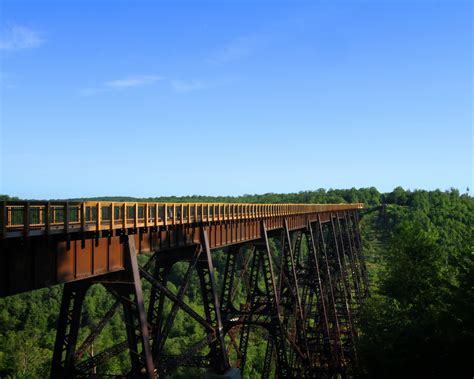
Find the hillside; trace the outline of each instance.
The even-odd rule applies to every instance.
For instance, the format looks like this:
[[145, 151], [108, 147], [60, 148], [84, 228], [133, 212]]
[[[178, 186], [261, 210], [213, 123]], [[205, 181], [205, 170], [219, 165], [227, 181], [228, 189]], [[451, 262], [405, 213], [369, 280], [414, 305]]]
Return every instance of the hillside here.
[[[473, 358], [471, 351], [474, 344], [474, 282], [474, 198], [455, 190], [443, 191], [406, 191], [399, 187], [389, 193], [382, 194], [374, 188], [340, 190], [319, 190], [288, 194], [245, 195], [238, 197], [208, 197], [198, 196], [137, 199], [117, 197], [97, 198], [97, 200], [183, 202], [201, 202], [328, 203], [363, 202], [366, 208], [361, 211], [361, 230], [371, 284], [371, 295], [362, 312], [361, 333], [359, 348], [363, 377], [468, 377], [472, 374], [469, 364]], [[61, 295], [61, 285], [0, 300], [0, 377], [32, 378], [48, 376], [55, 335], [55, 328]], [[102, 287], [93, 286], [86, 302], [82, 331], [84, 338], [88, 327], [94, 325], [113, 303]], [[117, 315], [96, 342], [96, 351], [125, 337]], [[265, 348], [255, 342], [249, 353], [247, 377], [258, 377]], [[181, 332], [170, 336], [177, 346], [199, 331], [178, 315], [176, 322]], [[105, 368], [110, 373], [127, 364], [127, 355], [121, 354]], [[218, 278], [224, 264], [224, 252], [218, 250], [214, 255]], [[177, 286], [183, 267], [177, 265], [171, 276], [171, 284]], [[189, 302], [198, 298], [196, 285], [190, 285]], [[175, 376], [190, 377], [191, 373], [183, 369]]]

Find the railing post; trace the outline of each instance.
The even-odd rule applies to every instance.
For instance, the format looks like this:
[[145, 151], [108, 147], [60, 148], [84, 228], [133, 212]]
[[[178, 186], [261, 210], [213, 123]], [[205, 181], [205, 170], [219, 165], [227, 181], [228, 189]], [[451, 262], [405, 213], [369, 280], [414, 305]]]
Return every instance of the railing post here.
[[164, 219], [163, 219], [165, 227], [167, 224], [168, 213], [167, 210], [167, 204], [165, 203], [163, 207], [164, 211]]
[[136, 202], [134, 205], [134, 229], [138, 228], [137, 227], [138, 221], [138, 205]]
[[50, 233], [51, 214], [51, 203], [49, 202], [48, 201], [45, 207], [45, 227], [46, 235], [49, 235]]
[[2, 225], [1, 224], [2, 232], [2, 238], [6, 238], [6, 234], [8, 221], [8, 211], [6, 203], [6, 200], [3, 200], [2, 203], [1, 211]]
[[44, 209], [43, 209], [44, 207], [40, 205], [39, 207], [38, 205], [38, 225], [40, 225], [40, 226], [44, 224], [43, 221], [44, 213]]
[[69, 233], [69, 202], [65, 202], [64, 205], [64, 231], [66, 234], [67, 236]]
[[56, 222], [56, 208], [53, 204], [51, 207], [51, 223], [53, 226]]
[[112, 202], [110, 206], [110, 227], [112, 234], [114, 229], [115, 225], [115, 222], [114, 217], [115, 219], [114, 203]]
[[13, 209], [11, 207], [9, 210], [8, 208], [7, 217], [7, 225], [12, 225], [12, 213]]
[[149, 210], [148, 203], [145, 204], [144, 213], [144, 221], [145, 219], [144, 224], [145, 228], [149, 227], [148, 226], [148, 222], [149, 214], [148, 215]]
[[101, 207], [99, 201], [96, 205], [96, 232], [98, 233], [100, 231], [101, 213]]
[[125, 231], [127, 227], [127, 207], [126, 203], [123, 203], [122, 208], [122, 229]]
[[29, 217], [30, 213], [30, 203], [28, 202], [26, 202], [24, 206], [24, 233], [25, 237], [29, 237], [30, 221]]

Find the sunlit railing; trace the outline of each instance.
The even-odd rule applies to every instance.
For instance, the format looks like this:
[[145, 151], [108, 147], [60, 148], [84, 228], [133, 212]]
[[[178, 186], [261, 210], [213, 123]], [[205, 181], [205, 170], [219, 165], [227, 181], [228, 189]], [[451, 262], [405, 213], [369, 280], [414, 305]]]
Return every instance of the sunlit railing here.
[[38, 202], [11, 201], [0, 203], [1, 209], [1, 229], [3, 237], [22, 235], [55, 233], [84, 232], [121, 229], [165, 226], [187, 224], [259, 219], [333, 211], [337, 211], [362, 208], [363, 204], [359, 203], [349, 204], [253, 204], [231, 203], [163, 203], [145, 202]]

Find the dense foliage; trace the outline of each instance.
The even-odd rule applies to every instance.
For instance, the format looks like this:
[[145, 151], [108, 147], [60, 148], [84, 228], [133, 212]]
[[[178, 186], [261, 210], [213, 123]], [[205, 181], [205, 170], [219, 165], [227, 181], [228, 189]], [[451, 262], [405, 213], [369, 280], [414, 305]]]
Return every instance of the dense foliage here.
[[[364, 377], [472, 377], [474, 334], [474, 198], [456, 191], [406, 191], [399, 187], [390, 193], [382, 194], [374, 188], [341, 190], [321, 190], [287, 194], [246, 195], [238, 197], [208, 197], [194, 196], [177, 198], [173, 197], [147, 199], [111, 198], [106, 200], [138, 200], [180, 202], [185, 201], [198, 202], [325, 203], [364, 202], [366, 207], [362, 212], [361, 229], [371, 282], [372, 295], [363, 308], [361, 315], [361, 336], [358, 349]], [[43, 377], [48, 376], [62, 287], [57, 286], [11, 297], [0, 300], [0, 377]], [[101, 286], [93, 286], [86, 302], [82, 328], [82, 339], [91, 326], [96, 324], [114, 301]], [[176, 352], [201, 330], [184, 315], [179, 312], [167, 348], [169, 353]], [[98, 351], [125, 338], [119, 312], [94, 344], [94, 348]], [[262, 363], [264, 345], [254, 340], [249, 352], [247, 376], [256, 378]], [[198, 284], [192, 282], [185, 299], [199, 311]], [[123, 354], [112, 360], [106, 370], [113, 372], [127, 364], [127, 356]], [[173, 269], [170, 287], [178, 286], [186, 267], [178, 265]], [[219, 279], [224, 261], [224, 253], [216, 252], [214, 257]], [[189, 371], [181, 370], [176, 375], [189, 378]], [[150, 291], [145, 283], [144, 291]]]
[[444, 378], [448, 377], [465, 378], [473, 376], [474, 342], [474, 203], [473, 198], [456, 192], [424, 191], [406, 192], [398, 188], [386, 196], [387, 204], [379, 211], [364, 217], [362, 228], [366, 239], [366, 251], [372, 258], [369, 263], [374, 277], [372, 297], [367, 301], [363, 314], [360, 353], [367, 375], [371, 377], [433, 377]]

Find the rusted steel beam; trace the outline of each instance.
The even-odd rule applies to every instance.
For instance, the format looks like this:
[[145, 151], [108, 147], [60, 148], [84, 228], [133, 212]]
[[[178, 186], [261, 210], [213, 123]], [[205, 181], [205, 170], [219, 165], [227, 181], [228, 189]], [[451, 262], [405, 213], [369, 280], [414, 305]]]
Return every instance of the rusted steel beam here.
[[335, 293], [335, 287], [337, 283], [336, 279], [334, 276], [333, 268], [329, 258], [325, 235], [323, 227], [323, 224], [319, 218], [318, 223], [318, 232], [320, 247], [322, 253], [324, 280], [327, 284], [329, 305], [330, 310], [328, 314], [332, 327], [332, 338], [336, 346], [335, 352], [336, 354], [336, 362], [340, 364], [345, 361], [343, 345], [341, 339], [341, 332], [339, 316]]
[[[173, 323], [179, 309], [180, 303], [174, 302], [172, 308], [167, 317], [164, 325], [157, 335], [159, 336], [154, 342], [154, 354], [158, 355], [163, 349], [167, 338], [172, 328]], [[190, 282], [191, 276], [196, 267], [202, 251], [202, 248], [199, 246], [194, 255], [182, 280], [180, 288], [177, 294], [177, 298], [182, 302], [185, 293], [187, 289]], [[163, 315], [159, 314], [160, 322], [162, 322]], [[150, 324], [156, 324], [158, 320], [154, 320], [156, 322]], [[151, 321], [149, 318], [149, 322]]]
[[177, 296], [163, 284], [161, 283], [149, 273], [141, 268], [140, 271], [142, 276], [150, 282], [150, 284], [158, 289], [167, 297], [172, 301], [179, 304], [182, 310], [203, 326], [210, 332], [214, 332], [215, 331], [213, 327], [207, 320], [202, 317], [187, 304], [185, 303]]
[[[91, 236], [85, 231], [85, 246], [73, 238], [69, 248], [64, 240], [32, 237], [22, 239], [22, 254], [36, 253], [34, 242], [40, 241], [51, 250], [59, 246], [63, 249], [55, 257], [54, 264], [63, 271], [52, 271], [57, 280], [66, 281], [52, 370], [53, 377], [94, 376], [97, 368], [119, 353], [129, 349], [132, 370], [129, 374], [163, 377], [171, 375], [178, 366], [199, 367], [223, 374], [229, 367], [238, 367], [244, 374], [247, 351], [254, 341], [249, 335], [259, 329], [258, 336], [268, 335], [269, 340], [265, 357], [263, 377], [301, 378], [351, 376], [357, 363], [355, 348], [357, 317], [356, 312], [366, 293], [364, 279], [365, 264], [361, 247], [356, 210], [298, 214], [304, 207], [297, 205], [288, 208], [240, 205], [187, 207], [174, 204], [163, 208], [131, 203], [114, 209], [124, 209], [122, 216], [129, 229], [120, 237], [99, 229], [111, 225], [110, 220], [97, 224], [97, 215], [107, 218], [107, 212], [96, 207], [84, 217], [97, 225]], [[79, 348], [75, 348], [80, 322], [80, 309], [87, 287], [101, 283], [118, 300]], [[119, 303], [123, 306], [128, 339], [87, 358], [84, 352], [112, 316]], [[204, 330], [204, 338], [183, 347], [178, 355], [166, 355], [166, 341], [173, 329], [175, 317], [180, 309]], [[215, 281], [211, 249], [226, 247], [227, 258], [220, 292]], [[195, 272], [199, 280], [202, 299], [202, 313], [187, 304], [185, 294]], [[183, 261], [188, 265], [175, 291], [168, 280], [174, 265]], [[147, 313], [141, 291], [140, 276], [148, 281], [152, 287]], [[154, 252], [144, 267], [137, 267], [137, 251]], [[167, 219], [168, 225], [155, 227], [152, 219], [159, 216]], [[39, 264], [43, 256], [39, 254], [25, 263], [30, 265]], [[13, 246], [14, 238], [0, 240], [1, 245]], [[239, 219], [239, 215], [254, 215], [255, 219]], [[147, 219], [147, 228], [138, 227], [143, 218]], [[192, 225], [185, 225], [190, 218], [200, 220]], [[71, 213], [68, 219], [85, 222]], [[277, 211], [290, 213], [284, 216], [274, 216]], [[204, 356], [200, 350], [209, 347], [209, 353]], [[34, 218], [34, 205], [29, 210]], [[114, 261], [122, 265], [113, 266]]]
[[[18, 237], [12, 237], [13, 230], [6, 233], [11, 236], [1, 239], [0, 248], [0, 297], [57, 284], [70, 282], [117, 271], [124, 270], [124, 249], [122, 236], [128, 235], [135, 240], [137, 251], [143, 253], [164, 251], [181, 247], [201, 244], [201, 227], [206, 226], [208, 230], [210, 249], [213, 249], [261, 239], [261, 221], [265, 222], [269, 234], [279, 233], [284, 227], [284, 220], [286, 216], [289, 231], [305, 229], [307, 222], [330, 222], [330, 212], [292, 214], [282, 217], [277, 214], [291, 210], [282, 206], [265, 219], [256, 218], [258, 207], [240, 207], [240, 216], [231, 222], [230, 206], [223, 207], [222, 221], [201, 222], [201, 215], [208, 212], [201, 206], [195, 206], [195, 215], [190, 219], [199, 220], [188, 224], [184, 218], [182, 224], [174, 225], [171, 218], [168, 225], [163, 225], [164, 207], [153, 215], [160, 219], [158, 227], [140, 227], [140, 219], [127, 218], [127, 206], [135, 215], [135, 205], [105, 203], [102, 207], [116, 210], [114, 223], [109, 222], [113, 214], [97, 207], [97, 201], [90, 207], [83, 203], [68, 202], [69, 213], [75, 217], [69, 217], [68, 233], [65, 233], [64, 219], [61, 215], [65, 207], [64, 201], [59, 209], [56, 203], [42, 203], [45, 208], [44, 215], [51, 215], [35, 222], [47, 222], [46, 227], [50, 229], [50, 234], [38, 234], [37, 224], [30, 225], [27, 238], [22, 228]], [[359, 256], [360, 244], [356, 236], [357, 230], [352, 216], [349, 222], [354, 252]], [[24, 219], [25, 208], [14, 208], [10, 203], [10, 210], [7, 214], [7, 220]], [[37, 204], [33, 201], [29, 206], [29, 212], [37, 212]], [[100, 215], [108, 220], [98, 224], [96, 217]], [[87, 229], [90, 222], [94, 224], [93, 230]], [[112, 225], [119, 229], [110, 230]], [[341, 219], [345, 215], [339, 212]]]
[[83, 282], [79, 283], [70, 283], [64, 287], [58, 323], [51, 370], [51, 378], [69, 378], [73, 376], [74, 370], [74, 364], [75, 350], [79, 331], [82, 306], [85, 295], [91, 283]]
[[[338, 273], [337, 278], [338, 282], [336, 296], [337, 296], [338, 308], [341, 309], [340, 321], [343, 321], [346, 325], [347, 330], [344, 331], [346, 337], [345, 346], [346, 350], [350, 350], [349, 354], [353, 355], [351, 360], [357, 365], [356, 340], [356, 333], [354, 329], [354, 325], [351, 305], [350, 290], [346, 269], [341, 260], [341, 254], [338, 239], [336, 225], [333, 217], [331, 217], [331, 221], [329, 224], [330, 231], [328, 241], [331, 247], [333, 255], [333, 262], [335, 266], [335, 271]], [[346, 348], [350, 345], [350, 349]]]
[[[59, 318], [51, 372], [51, 378], [64, 378], [87, 377], [93, 374], [98, 366], [117, 354], [127, 349], [129, 350], [132, 376], [155, 379], [155, 370], [149, 340], [150, 342], [148, 327], [136, 253], [133, 238], [126, 236], [124, 242], [126, 251], [124, 271], [117, 275], [110, 274], [97, 278], [68, 283], [64, 287], [61, 308]], [[76, 351], [76, 345], [80, 327], [80, 323], [83, 301], [87, 291], [90, 286], [98, 283], [104, 285], [117, 300], [94, 330], [83, 342]], [[125, 329], [127, 333], [127, 340], [110, 347], [93, 357], [83, 360], [81, 359], [86, 349], [103, 329], [105, 325], [112, 317], [119, 304], [123, 305]]]
[[288, 361], [288, 354], [286, 346], [286, 342], [287, 332], [282, 324], [282, 316], [280, 306], [280, 298], [277, 291], [276, 278], [273, 266], [271, 253], [266, 226], [264, 220], [262, 223], [262, 235], [264, 242], [263, 249], [259, 246], [257, 249], [261, 255], [261, 259], [264, 272], [264, 279], [267, 297], [270, 305], [271, 315], [271, 328], [273, 340], [275, 343], [277, 362], [277, 371], [279, 377], [291, 377], [291, 373]]
[[119, 300], [116, 300], [108, 311], [93, 329], [92, 331], [86, 338], [75, 352], [74, 357], [74, 361], [80, 360], [93, 343], [98, 336], [103, 330], [107, 324], [112, 318], [115, 314], [121, 304]]
[[228, 356], [225, 346], [224, 337], [224, 330], [220, 312], [220, 308], [218, 291], [215, 276], [208, 236], [208, 229], [203, 227], [201, 231], [202, 237], [202, 246], [205, 260], [198, 267], [198, 271], [201, 287], [204, 308], [207, 321], [213, 325], [215, 329], [215, 334], [216, 338], [210, 346], [210, 359], [212, 367], [219, 373], [223, 373], [230, 368]]
[[315, 239], [312, 226], [309, 221], [306, 233], [309, 252], [308, 269], [316, 273], [316, 284], [313, 288], [317, 297], [317, 306], [315, 310], [311, 310], [311, 315], [318, 321], [315, 326], [316, 326], [315, 334], [322, 334], [322, 341], [319, 339], [319, 351], [316, 351], [317, 364], [324, 366], [325, 364], [335, 366], [337, 357], [337, 353], [335, 353], [333, 344], [330, 343], [331, 337], [331, 331], [329, 322], [326, 285], [328, 284], [323, 281], [322, 276], [323, 269], [319, 262], [322, 260], [322, 254], [317, 249], [319, 246]]
[[[133, 303], [124, 303], [124, 315], [127, 328], [126, 327], [132, 366], [132, 370], [137, 373], [146, 373], [145, 378], [154, 379], [154, 367], [149, 340], [149, 333], [147, 325], [147, 321], [139, 270], [135, 248], [135, 241], [130, 235], [125, 241], [127, 253], [125, 256], [125, 266], [129, 274], [132, 284], [127, 287], [128, 291], [124, 293]], [[139, 350], [137, 346], [141, 346], [141, 354], [136, 354]], [[120, 286], [121, 291], [126, 289]]]

